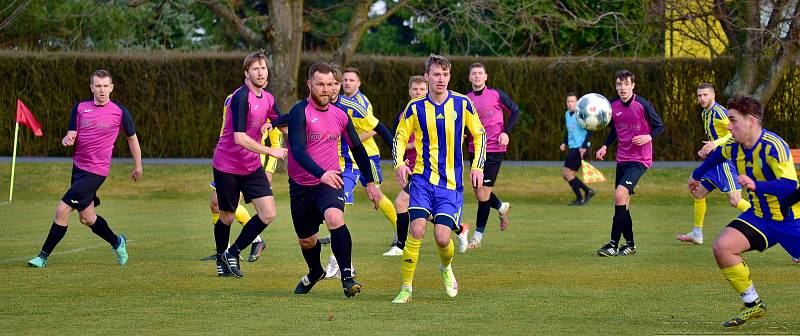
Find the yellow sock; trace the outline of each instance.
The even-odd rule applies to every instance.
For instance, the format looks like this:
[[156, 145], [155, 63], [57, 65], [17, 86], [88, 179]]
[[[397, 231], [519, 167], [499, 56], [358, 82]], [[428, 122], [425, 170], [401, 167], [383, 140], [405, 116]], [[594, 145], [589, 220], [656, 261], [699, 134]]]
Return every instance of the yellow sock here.
[[217, 213], [212, 213], [211, 216], [212, 221], [212, 225], [216, 225], [217, 221], [218, 222], [220, 215]]
[[419, 252], [421, 245], [421, 240], [416, 239], [409, 234], [407, 237], [406, 243], [403, 251], [402, 264], [402, 286], [411, 286], [413, 282], [413, 279], [419, 256]]
[[750, 271], [748, 267], [744, 261], [742, 263], [729, 267], [720, 269], [726, 278], [732, 286], [739, 294], [743, 294], [752, 284], [750, 277]]
[[750, 202], [745, 200], [746, 199], [741, 199], [738, 203], [736, 207], [736, 208], [742, 212], [746, 211], [751, 207]]
[[447, 267], [452, 263], [454, 255], [454, 245], [452, 239], [450, 239], [448, 245], [444, 247], [438, 247], [440, 259], [443, 267]]
[[251, 219], [251, 217], [248, 211], [244, 206], [240, 205], [238, 205], [236, 210], [235, 215], [237, 221], [244, 225]]
[[396, 232], [397, 225], [396, 223], [397, 221], [397, 215], [392, 201], [390, 200], [384, 195], [380, 201], [378, 207], [379, 209], [384, 215], [391, 223]]
[[704, 225], [704, 219], [707, 208], [705, 198], [700, 199], [694, 199], [694, 226], [701, 229]]

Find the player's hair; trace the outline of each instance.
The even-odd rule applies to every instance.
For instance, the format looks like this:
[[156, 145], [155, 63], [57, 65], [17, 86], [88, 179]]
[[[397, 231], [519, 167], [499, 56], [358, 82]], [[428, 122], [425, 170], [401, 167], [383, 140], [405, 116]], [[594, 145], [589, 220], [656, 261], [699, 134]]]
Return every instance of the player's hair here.
[[483, 68], [485, 72], [486, 68], [483, 63], [478, 62], [474, 62], [476, 63], [472, 63], [469, 67], [469, 71], [470, 73], [472, 69], [477, 68]]
[[729, 100], [727, 104], [729, 110], [733, 109], [737, 110], [741, 114], [746, 115], [750, 115], [754, 117], [760, 121], [763, 119], [763, 109], [761, 103], [753, 97], [740, 95], [735, 95]]
[[335, 77], [335, 73], [333, 68], [330, 63], [320, 62], [315, 62], [309, 67], [308, 76], [307, 80], [311, 80], [316, 72], [318, 72], [322, 74], [334, 73]]
[[101, 69], [99, 69], [94, 71], [90, 77], [90, 84], [93, 84], [93, 80], [95, 77], [100, 78], [109, 78], [112, 82], [113, 84], [113, 79], [110, 72], [107, 70]]
[[713, 85], [709, 83], [702, 83], [698, 85], [698, 90], [707, 89], [711, 89], [712, 92], [714, 92], [714, 88], [715, 89]]
[[622, 81], [628, 78], [630, 79], [631, 83], [635, 83], [635, 75], [631, 72], [628, 70], [620, 70], [615, 73], [615, 80], [618, 80]]
[[439, 55], [431, 54], [427, 59], [425, 63], [425, 73], [429, 73], [431, 66], [435, 64], [440, 66], [443, 70], [447, 70], [451, 69], [451, 64], [448, 59], [444, 57]]
[[423, 83], [427, 84], [423, 76], [418, 75], [414, 75], [409, 78], [409, 82], [408, 85], [410, 89], [413, 83]]
[[343, 73], [340, 69], [337, 63], [331, 63], [329, 64], [333, 72], [334, 76], [334, 78], [336, 81], [341, 83], [343, 80]]
[[346, 67], [342, 72], [343, 74], [350, 73], [355, 73], [360, 79], [360, 73], [358, 69], [354, 67]]
[[575, 97], [578, 98], [578, 96], [576, 92], [570, 91], [571, 92], [567, 92], [567, 95], [566, 93], [565, 98], [571, 97]]
[[243, 62], [243, 65], [244, 71], [247, 71], [252, 64], [261, 60], [263, 60], [268, 67], [269, 63], [267, 57], [263, 51], [258, 51], [250, 54], [246, 56]]

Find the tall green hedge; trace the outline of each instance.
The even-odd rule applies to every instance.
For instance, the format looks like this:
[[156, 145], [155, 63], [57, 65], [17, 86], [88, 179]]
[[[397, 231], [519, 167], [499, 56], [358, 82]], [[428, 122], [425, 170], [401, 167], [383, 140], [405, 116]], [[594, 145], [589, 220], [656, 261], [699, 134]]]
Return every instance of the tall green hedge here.
[[[36, 138], [28, 131], [21, 131], [19, 153], [28, 156], [69, 156], [71, 149], [60, 146], [60, 138], [65, 134], [71, 106], [80, 99], [90, 98], [88, 76], [93, 70], [101, 68], [111, 70], [116, 87], [111, 97], [130, 109], [136, 123], [144, 155], [148, 157], [211, 157], [219, 131], [223, 98], [242, 83], [241, 63], [244, 53], [210, 54], [97, 54], [0, 52], [0, 119], [0, 155], [11, 155], [16, 99], [21, 99], [43, 124], [44, 137]], [[692, 160], [704, 137], [694, 92], [698, 83], [709, 82], [721, 88], [732, 77], [734, 65], [731, 59], [706, 60], [688, 59], [610, 59], [490, 58], [455, 57], [450, 88], [462, 92], [469, 90], [468, 65], [476, 61], [485, 63], [489, 77], [489, 85], [506, 91], [521, 107], [522, 114], [512, 134], [512, 141], [507, 158], [515, 160], [560, 160], [561, 154], [558, 149], [562, 134], [565, 92], [570, 91], [600, 93], [610, 98], [614, 96], [613, 73], [620, 68], [628, 69], [637, 74], [635, 92], [653, 103], [666, 125], [666, 131], [655, 143], [655, 160]], [[393, 117], [407, 102], [407, 81], [410, 75], [423, 73], [424, 58], [374, 57], [357, 57], [353, 63], [361, 72], [362, 90], [372, 101], [376, 116], [388, 125]], [[781, 135], [793, 147], [800, 147], [800, 69], [794, 67], [789, 71], [766, 109], [765, 126]], [[304, 84], [305, 70], [314, 59], [305, 56], [302, 63], [298, 81]], [[606, 131], [593, 134], [594, 149], [605, 139]], [[124, 139], [117, 143], [117, 155], [128, 155]], [[386, 159], [389, 148], [379, 140]], [[307, 94], [306, 86], [301, 84], [301, 94]], [[271, 77], [270, 82], [282, 80]]]

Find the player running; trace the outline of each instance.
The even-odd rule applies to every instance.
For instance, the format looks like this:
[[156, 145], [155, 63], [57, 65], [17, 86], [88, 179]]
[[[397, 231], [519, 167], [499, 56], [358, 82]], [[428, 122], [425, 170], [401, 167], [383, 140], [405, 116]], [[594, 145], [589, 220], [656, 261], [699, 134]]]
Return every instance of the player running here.
[[577, 121], [576, 116], [578, 95], [573, 92], [569, 92], [566, 96], [565, 126], [563, 142], [560, 146], [560, 151], [567, 151], [567, 153], [562, 172], [564, 180], [567, 181], [576, 196], [575, 200], [568, 205], [573, 206], [581, 206], [587, 203], [595, 195], [595, 191], [586, 186], [577, 176], [577, 172], [582, 165], [584, 155], [590, 145], [589, 140], [590, 136], [590, 132], [581, 126]]

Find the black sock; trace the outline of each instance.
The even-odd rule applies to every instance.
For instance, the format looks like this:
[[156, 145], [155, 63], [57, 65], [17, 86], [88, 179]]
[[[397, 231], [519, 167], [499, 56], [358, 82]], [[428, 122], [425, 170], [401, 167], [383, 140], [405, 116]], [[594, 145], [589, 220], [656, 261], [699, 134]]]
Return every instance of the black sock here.
[[91, 231], [112, 245], [112, 247], [116, 248], [118, 243], [118, 238], [109, 227], [105, 219], [99, 215], [97, 215], [96, 222], [90, 226]]
[[217, 255], [223, 254], [226, 249], [227, 249], [227, 245], [229, 241], [230, 235], [230, 226], [225, 224], [219, 219], [214, 226], [214, 235]]
[[587, 193], [590, 189], [587, 185], [582, 182], [578, 177], [576, 177], [572, 180], [577, 181], [577, 186], [582, 190]]
[[235, 241], [228, 250], [231, 254], [235, 256], [239, 256], [241, 250], [245, 248], [250, 245], [253, 241], [267, 226], [260, 218], [258, 215], [255, 215], [246, 223], [239, 235]]
[[317, 241], [316, 245], [309, 249], [301, 249], [303, 257], [308, 266], [309, 270], [309, 280], [319, 279], [324, 272], [323, 268], [320, 261], [321, 249], [321, 244]]
[[626, 205], [615, 205], [615, 211], [612, 222], [611, 241], [618, 242], [620, 239], [622, 232], [624, 228], [626, 219], [625, 220]]
[[580, 187], [579, 186], [580, 182], [578, 178], [574, 178], [574, 179], [568, 181], [568, 183], [575, 194], [576, 196], [576, 200], [580, 202], [581, 200], [582, 202], [583, 198]]
[[478, 206], [476, 218], [476, 231], [483, 233], [485, 230], [488, 219], [488, 217], [490, 210], [490, 201], [479, 201]]
[[330, 230], [331, 238], [331, 248], [335, 257], [339, 265], [342, 280], [352, 277], [352, 266], [351, 262], [352, 244], [351, 236], [347, 227], [346, 224], [336, 229]]
[[502, 204], [502, 201], [497, 197], [495, 193], [492, 192], [490, 195], [489, 202], [491, 207], [495, 209], [499, 210]]
[[405, 244], [408, 233], [409, 227], [409, 222], [410, 218], [408, 212], [397, 213], [397, 222], [396, 220], [397, 228], [397, 242], [396, 246], [401, 249], [404, 249]]
[[68, 227], [66, 226], [57, 225], [56, 223], [53, 223], [48, 234], [41, 251], [39, 256], [43, 258], [47, 258], [52, 252], [55, 247], [62, 239], [65, 235]]
[[634, 236], [632, 228], [632, 218], [631, 218], [629, 210], [626, 209], [624, 213], [625, 225], [623, 228], [622, 232], [623, 236], [626, 240], [626, 244], [630, 246], [635, 246], [634, 243]]

